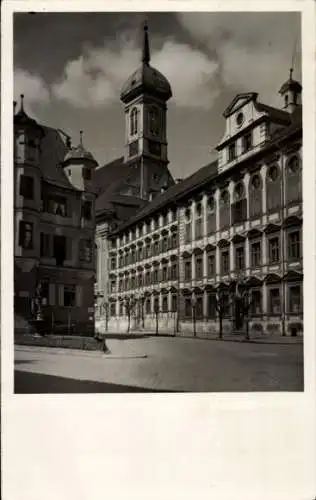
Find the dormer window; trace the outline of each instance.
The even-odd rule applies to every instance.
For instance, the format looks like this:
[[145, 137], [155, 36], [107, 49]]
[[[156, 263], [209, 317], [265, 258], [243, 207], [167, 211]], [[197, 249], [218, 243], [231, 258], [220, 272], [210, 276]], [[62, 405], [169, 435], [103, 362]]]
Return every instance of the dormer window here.
[[228, 150], [229, 162], [233, 161], [236, 157], [236, 144], [235, 142], [231, 144], [230, 143]]
[[249, 132], [243, 137], [243, 151], [244, 153], [249, 151], [252, 147], [252, 134], [253, 133]]

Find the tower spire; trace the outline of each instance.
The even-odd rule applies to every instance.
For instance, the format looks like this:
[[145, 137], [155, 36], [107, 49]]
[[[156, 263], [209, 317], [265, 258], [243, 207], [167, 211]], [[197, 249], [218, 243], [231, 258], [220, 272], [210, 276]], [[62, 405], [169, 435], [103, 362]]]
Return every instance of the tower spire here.
[[80, 130], [80, 146], [83, 147], [83, 130]]
[[150, 51], [149, 44], [148, 31], [148, 27], [147, 20], [144, 24], [144, 29], [143, 27], [144, 32], [143, 45], [143, 50], [142, 59], [143, 63], [148, 65], [150, 61]]
[[24, 94], [21, 94], [20, 97], [21, 101], [20, 102], [20, 111], [24, 111]]

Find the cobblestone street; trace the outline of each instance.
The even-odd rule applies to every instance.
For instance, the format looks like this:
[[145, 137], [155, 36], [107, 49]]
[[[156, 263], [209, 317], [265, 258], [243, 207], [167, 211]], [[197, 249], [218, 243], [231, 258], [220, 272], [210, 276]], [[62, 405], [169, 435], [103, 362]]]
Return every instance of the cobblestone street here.
[[149, 391], [219, 391], [303, 391], [303, 344], [264, 344], [202, 340], [198, 339], [170, 338], [150, 338], [122, 340], [110, 339], [108, 343], [111, 353], [74, 351], [49, 348], [15, 346], [15, 392], [21, 393], [56, 392], [112, 392]]

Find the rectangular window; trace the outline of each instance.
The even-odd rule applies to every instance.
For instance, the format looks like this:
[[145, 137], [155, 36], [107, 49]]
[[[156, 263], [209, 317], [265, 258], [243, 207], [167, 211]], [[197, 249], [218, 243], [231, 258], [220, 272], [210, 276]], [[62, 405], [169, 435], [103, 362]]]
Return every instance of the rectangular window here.
[[195, 277], [198, 281], [199, 280], [203, 278], [203, 260], [201, 257], [197, 257], [195, 263]]
[[91, 220], [92, 218], [92, 202], [90, 201], [83, 201], [82, 206], [82, 218], [86, 220]]
[[84, 180], [91, 180], [91, 170], [89, 168], [85, 167], [84, 167], [82, 171], [82, 175]]
[[192, 268], [191, 261], [185, 261], [184, 266], [184, 271], [185, 276], [184, 277], [185, 281], [190, 281], [192, 276]]
[[276, 237], [269, 239], [269, 262], [272, 263], [279, 262], [280, 257], [279, 252], [279, 237]]
[[245, 265], [244, 252], [244, 246], [239, 246], [241, 247], [236, 247], [235, 251], [236, 267], [237, 270], [243, 270]]
[[176, 312], [177, 310], [177, 295], [173, 294], [172, 293], [171, 302], [171, 310], [172, 312]]
[[246, 134], [245, 135], [243, 138], [243, 151], [244, 153], [248, 151], [252, 148], [252, 133], [250, 132]]
[[233, 224], [237, 224], [247, 220], [247, 201], [245, 198], [234, 203], [231, 208], [232, 212], [232, 222]]
[[279, 314], [280, 312], [280, 290], [279, 288], [269, 289], [269, 313], [272, 314]]
[[163, 296], [162, 301], [162, 311], [164, 312], [168, 312], [168, 296]]
[[191, 299], [189, 298], [185, 298], [185, 317], [190, 317], [192, 316], [192, 312]]
[[168, 269], [165, 265], [162, 269], [162, 281], [167, 281], [168, 279]]
[[253, 315], [260, 315], [262, 312], [262, 299], [261, 290], [252, 290], [251, 295], [251, 307], [250, 307], [252, 316]]
[[223, 251], [221, 254], [221, 274], [223, 275], [228, 274], [229, 270], [229, 252], [227, 251]]
[[300, 231], [294, 231], [288, 234], [288, 258], [291, 260], [296, 260], [301, 258], [301, 252], [300, 235]]
[[[92, 241], [90, 240], [80, 240], [79, 245], [79, 253], [80, 261], [88, 263], [92, 263]], [[110, 264], [112, 267], [112, 260], [111, 258]]]
[[198, 239], [202, 237], [202, 220], [203, 219], [199, 218], [196, 220], [195, 229], [196, 229], [195, 234], [196, 239]]
[[216, 294], [214, 293], [208, 293], [207, 296], [207, 316], [211, 318], [215, 318], [216, 316], [216, 303], [217, 305]]
[[176, 280], [177, 278], [177, 264], [173, 264], [171, 267], [171, 280]]
[[177, 233], [172, 233], [171, 238], [171, 248], [173, 249], [177, 248]]
[[192, 230], [191, 223], [186, 223], [185, 226], [185, 243], [190, 243], [192, 240]]
[[208, 277], [214, 277], [216, 273], [215, 262], [215, 254], [211, 253], [213, 254], [207, 254], [207, 273]]
[[116, 291], [116, 281], [114, 280], [112, 280], [110, 286], [110, 291], [111, 293], [115, 293]]
[[236, 145], [235, 143], [231, 143], [233, 144], [229, 145], [228, 150], [229, 162], [233, 161], [236, 157]]
[[49, 305], [49, 282], [45, 282], [47, 281], [43, 282], [42, 283], [41, 292], [42, 302], [44, 306], [47, 305]]
[[259, 242], [255, 242], [251, 244], [251, 265], [254, 269], [254, 267], [259, 267], [261, 264], [261, 243]]
[[19, 244], [22, 248], [27, 249], [32, 249], [33, 247], [33, 223], [28, 222], [24, 221], [20, 221], [19, 226]]
[[150, 285], [150, 273], [151, 272], [147, 271], [145, 277], [146, 285]]
[[74, 285], [64, 285], [64, 306], [69, 307], [74, 307], [76, 304], [76, 286]]
[[123, 304], [121, 301], [119, 304], [119, 315], [122, 316], [124, 315]]
[[48, 194], [47, 196], [42, 191], [43, 203], [43, 208], [44, 212], [50, 213], [54, 215], [57, 215], [63, 217], [67, 217], [67, 199], [64, 197], [56, 195], [52, 195]]
[[169, 237], [165, 236], [162, 241], [162, 251], [165, 252], [168, 250], [168, 238]]
[[111, 262], [110, 260], [111, 263], [110, 268], [111, 266], [111, 270], [115, 270], [116, 268], [116, 258], [111, 258]]
[[56, 260], [56, 265], [59, 266], [63, 266], [63, 264], [66, 259], [66, 237], [62, 235], [54, 235], [53, 244], [53, 256]]
[[158, 281], [158, 268], [154, 268], [153, 273], [153, 283], [157, 283]]
[[34, 178], [26, 175], [21, 175], [20, 180], [20, 195], [24, 197], [26, 199], [30, 199], [30, 200], [34, 199]]
[[151, 312], [151, 303], [150, 299], [147, 299], [145, 305], [145, 310], [146, 314], [150, 314]]
[[51, 250], [50, 246], [51, 236], [50, 234], [46, 234], [41, 232], [40, 235], [40, 256], [43, 257], [50, 257], [51, 255]]
[[301, 286], [299, 285], [289, 286], [289, 312], [294, 314], [298, 314], [302, 312], [301, 305]]
[[116, 304], [115, 302], [111, 302], [110, 305], [110, 315], [111, 317], [115, 317], [116, 315]]
[[196, 299], [195, 311], [195, 315], [197, 319], [203, 318], [203, 298], [202, 296], [198, 296]]

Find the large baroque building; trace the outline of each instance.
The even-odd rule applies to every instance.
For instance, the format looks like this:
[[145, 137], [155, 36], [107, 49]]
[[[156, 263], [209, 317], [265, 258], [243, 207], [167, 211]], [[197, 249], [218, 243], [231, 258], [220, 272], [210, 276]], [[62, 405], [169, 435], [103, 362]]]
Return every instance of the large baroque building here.
[[41, 317], [45, 322], [47, 331], [53, 331], [59, 328], [66, 332], [75, 331], [94, 334], [94, 296], [95, 262], [94, 244], [95, 234], [95, 204], [96, 194], [94, 182], [94, 174], [97, 163], [93, 157], [83, 146], [81, 137], [78, 147], [71, 147], [69, 138], [61, 131], [40, 125], [25, 113], [22, 94], [20, 109], [14, 115], [14, 290], [15, 330], [24, 329], [27, 321], [34, 317], [34, 305], [40, 301]]
[[[108, 235], [108, 296], [109, 308], [106, 326], [107, 331], [122, 332], [143, 330], [182, 335], [206, 335], [219, 331], [219, 303], [223, 332], [235, 332], [238, 328], [236, 314], [237, 299], [247, 291], [248, 302], [247, 325], [250, 331], [262, 334], [297, 335], [303, 331], [302, 199], [302, 132], [301, 85], [293, 79], [291, 70], [290, 76], [280, 89], [280, 109], [260, 103], [257, 92], [238, 94], [224, 112], [225, 132], [217, 147], [217, 159], [168, 189], [140, 208], [136, 214]], [[142, 134], [126, 144], [135, 151], [143, 151], [146, 141]], [[146, 109], [142, 94], [136, 94], [139, 104], [141, 114]], [[127, 85], [127, 95], [133, 82], [133, 77]]]

